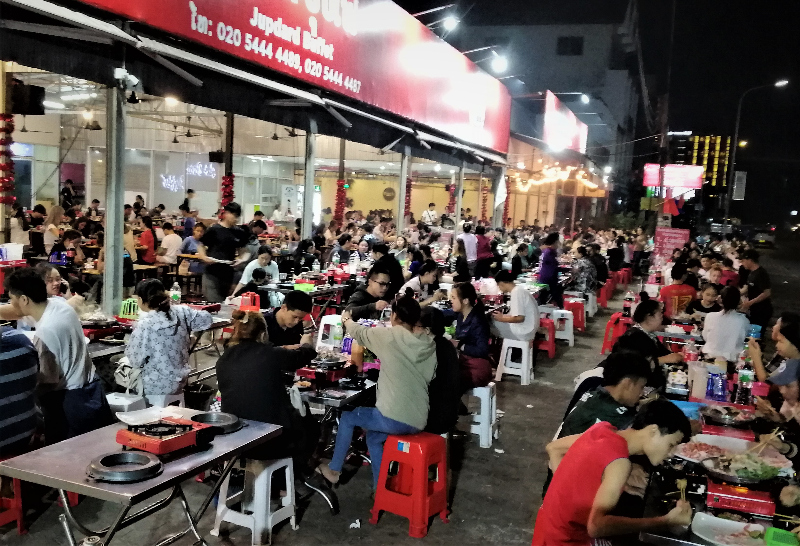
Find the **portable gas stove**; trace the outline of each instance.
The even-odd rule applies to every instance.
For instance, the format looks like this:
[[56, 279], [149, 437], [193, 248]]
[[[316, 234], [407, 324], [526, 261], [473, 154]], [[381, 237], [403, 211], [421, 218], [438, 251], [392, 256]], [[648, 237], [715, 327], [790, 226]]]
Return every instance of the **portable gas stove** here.
[[720, 510], [735, 510], [743, 513], [767, 516], [771, 517], [775, 515], [775, 503], [768, 492], [755, 491], [745, 487], [714, 483], [709, 480], [708, 485], [706, 503], [709, 508]]
[[221, 310], [221, 303], [211, 303], [203, 301], [199, 301], [197, 302], [191, 302], [187, 303], [187, 306], [196, 310], [202, 311], [206, 311], [210, 313], [215, 313]]
[[177, 418], [165, 417], [159, 421], [140, 425], [129, 425], [127, 429], [122, 429], [117, 432], [116, 442], [128, 448], [136, 449], [159, 455], [164, 455], [187, 447], [204, 446], [212, 441], [217, 432], [212, 425]]

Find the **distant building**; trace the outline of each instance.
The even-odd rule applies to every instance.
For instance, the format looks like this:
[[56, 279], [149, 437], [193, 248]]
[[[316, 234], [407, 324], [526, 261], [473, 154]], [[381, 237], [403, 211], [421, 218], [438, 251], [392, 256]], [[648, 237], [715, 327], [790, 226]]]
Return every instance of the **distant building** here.
[[[519, 119], [514, 111], [524, 107], [536, 114], [542, 109], [536, 105], [545, 100], [547, 90], [551, 91], [589, 128], [585, 154], [599, 167], [611, 166], [610, 183], [627, 184], [632, 177], [633, 147], [642, 88], [645, 84], [640, 72], [641, 58], [638, 35], [638, 16], [634, 2], [627, 0], [594, 0], [572, 1], [540, 0], [534, 3], [522, 3], [509, 0], [475, 3], [458, 34], [457, 45], [463, 52], [496, 45], [495, 52], [508, 58], [508, 67], [505, 73], [494, 74], [510, 88], [515, 99], [511, 117]], [[484, 50], [469, 56], [491, 71], [492, 52]], [[544, 139], [542, 134], [525, 134], [529, 138]], [[516, 126], [512, 120], [512, 136]]]

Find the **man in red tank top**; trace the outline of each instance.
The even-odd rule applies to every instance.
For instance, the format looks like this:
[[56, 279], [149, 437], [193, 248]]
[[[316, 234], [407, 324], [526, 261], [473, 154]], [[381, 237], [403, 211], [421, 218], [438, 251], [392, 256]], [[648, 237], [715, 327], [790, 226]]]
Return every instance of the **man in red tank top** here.
[[538, 546], [589, 545], [594, 538], [626, 534], [690, 524], [692, 512], [688, 502], [680, 501], [674, 509], [664, 516], [649, 518], [632, 518], [609, 515], [617, 503], [630, 474], [631, 464], [628, 457], [632, 455], [645, 455], [654, 466], [664, 461], [678, 444], [689, 439], [691, 432], [689, 421], [678, 407], [663, 398], [644, 405], [637, 414], [630, 429], [619, 431], [607, 422], [597, 423], [581, 435], [564, 437], [549, 444], [547, 450], [554, 476], [537, 516], [532, 545]]

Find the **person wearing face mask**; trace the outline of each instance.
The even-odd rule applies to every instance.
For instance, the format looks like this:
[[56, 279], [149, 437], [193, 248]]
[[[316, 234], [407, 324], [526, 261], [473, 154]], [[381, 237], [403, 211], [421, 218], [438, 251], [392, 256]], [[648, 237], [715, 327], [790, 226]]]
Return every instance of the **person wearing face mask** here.
[[419, 269], [417, 275], [413, 277], [401, 287], [399, 294], [406, 294], [409, 288], [419, 300], [421, 306], [426, 306], [436, 301], [440, 301], [446, 297], [444, 293], [434, 290], [434, 284], [437, 280], [438, 266], [433, 260], [426, 260]]
[[666, 400], [659, 399], [644, 405], [637, 413], [630, 428], [620, 431], [608, 422], [597, 423], [582, 434], [563, 437], [547, 445], [546, 449], [554, 475], [537, 516], [532, 545], [539, 546], [570, 544], [590, 544], [593, 538], [602, 538], [651, 530], [665, 530], [677, 525], [690, 525], [692, 516], [691, 504], [681, 500], [667, 515], [647, 518], [635, 518], [613, 515], [632, 470], [630, 456], [644, 455], [652, 465], [660, 465], [677, 445], [691, 437], [691, 427], [688, 419], [677, 406]]

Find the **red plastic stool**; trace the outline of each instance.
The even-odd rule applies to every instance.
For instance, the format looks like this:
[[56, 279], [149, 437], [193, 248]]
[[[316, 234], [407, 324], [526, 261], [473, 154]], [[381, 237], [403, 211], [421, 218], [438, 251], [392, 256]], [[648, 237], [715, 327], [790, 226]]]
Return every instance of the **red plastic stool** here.
[[547, 339], [536, 339], [534, 342], [534, 348], [537, 350], [546, 350], [549, 358], [554, 359], [556, 355], [556, 347], [555, 322], [551, 319], [542, 317], [540, 320], [540, 328], [545, 328], [547, 332]]
[[632, 268], [623, 268], [620, 270], [623, 274], [623, 280], [626, 285], [630, 284], [632, 282], [633, 278], [633, 272]]
[[[421, 539], [427, 535], [429, 518], [437, 514], [447, 524], [447, 483], [446, 444], [444, 438], [438, 435], [423, 432], [418, 434], [401, 436], [389, 435], [385, 444], [378, 483], [370, 523], [377, 524], [381, 511], [387, 511], [409, 519], [409, 536]], [[396, 464], [398, 469], [390, 475], [390, 467], [394, 470]]]
[[631, 317], [623, 317], [621, 311], [612, 315], [607, 324], [603, 342], [601, 350], [601, 354], [605, 354], [606, 351], [610, 351], [617, 340], [621, 336], [628, 330], [633, 321]]
[[0, 498], [0, 523], [0, 527], [12, 522], [16, 522], [18, 535], [22, 535], [27, 533], [24, 523], [21, 493], [21, 481], [18, 479], [13, 479], [12, 487], [13, 489], [13, 497], [9, 498]]
[[574, 327], [583, 332], [586, 332], [585, 309], [585, 301], [581, 299], [564, 299], [564, 310], [571, 311], [573, 314], [573, 321]]

